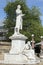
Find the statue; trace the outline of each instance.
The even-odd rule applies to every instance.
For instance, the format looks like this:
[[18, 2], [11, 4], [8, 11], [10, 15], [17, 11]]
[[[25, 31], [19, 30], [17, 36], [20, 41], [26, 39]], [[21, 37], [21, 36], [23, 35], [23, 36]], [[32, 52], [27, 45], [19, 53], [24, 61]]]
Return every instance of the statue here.
[[28, 50], [32, 49], [32, 47], [30, 43], [30, 41], [28, 41], [27, 44], [25, 44], [24, 50]]
[[17, 14], [16, 19], [16, 21], [15, 32], [18, 32], [19, 33], [20, 28], [22, 31], [22, 20], [23, 22], [22, 16], [24, 16], [24, 14], [22, 14], [22, 10], [20, 10], [21, 6], [19, 5], [18, 4], [16, 11], [16, 16]]
[[27, 58], [28, 59], [33, 60], [31, 59], [36, 60], [34, 50], [33, 50], [31, 45], [29, 40], [26, 45], [25, 43], [25, 47], [22, 53], [23, 53], [23, 56], [24, 54]]

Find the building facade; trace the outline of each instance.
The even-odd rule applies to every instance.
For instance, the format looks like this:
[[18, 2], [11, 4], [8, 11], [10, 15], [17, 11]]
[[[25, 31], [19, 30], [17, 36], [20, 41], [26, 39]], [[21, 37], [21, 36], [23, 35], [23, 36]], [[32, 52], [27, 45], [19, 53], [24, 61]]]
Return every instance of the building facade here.
[[3, 41], [7, 39], [5, 35], [6, 35], [7, 31], [6, 28], [5, 30], [3, 26], [0, 26], [0, 41]]

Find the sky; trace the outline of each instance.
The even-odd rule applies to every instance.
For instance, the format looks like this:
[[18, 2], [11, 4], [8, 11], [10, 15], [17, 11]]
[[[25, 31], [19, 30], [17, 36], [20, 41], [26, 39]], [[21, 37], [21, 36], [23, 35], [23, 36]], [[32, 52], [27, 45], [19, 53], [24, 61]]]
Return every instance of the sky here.
[[[40, 17], [42, 22], [42, 26], [43, 24], [43, 0], [26, 0], [26, 2], [27, 6], [31, 8], [32, 6], [36, 6], [36, 7], [40, 8], [40, 11], [42, 14]], [[4, 10], [4, 8], [9, 0], [0, 0], [0, 26], [4, 25], [3, 24], [3, 22], [6, 16], [6, 14]]]

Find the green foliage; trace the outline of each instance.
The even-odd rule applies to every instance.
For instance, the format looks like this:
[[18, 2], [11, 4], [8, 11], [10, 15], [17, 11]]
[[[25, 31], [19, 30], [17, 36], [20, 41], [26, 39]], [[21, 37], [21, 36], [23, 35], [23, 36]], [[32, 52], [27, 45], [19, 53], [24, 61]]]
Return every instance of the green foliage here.
[[23, 12], [25, 15], [23, 18], [23, 30], [21, 31], [20, 32], [28, 37], [28, 40], [31, 40], [31, 35], [34, 34], [35, 36], [35, 41], [38, 42], [40, 41], [40, 36], [43, 35], [43, 28], [41, 24], [40, 15], [41, 15], [39, 9], [36, 7], [35, 6], [31, 8], [31, 9], [27, 7], [26, 2], [25, 4], [24, 0], [15, 0], [15, 2], [9, 2], [4, 9], [4, 12], [5, 10], [7, 17], [6, 15], [6, 20], [4, 22], [4, 26], [7, 30], [8, 28], [8, 33], [5, 35], [8, 37], [12, 35], [14, 31], [15, 24], [16, 20], [16, 14], [15, 10], [16, 10], [18, 4], [22, 5], [21, 6], [21, 8]]

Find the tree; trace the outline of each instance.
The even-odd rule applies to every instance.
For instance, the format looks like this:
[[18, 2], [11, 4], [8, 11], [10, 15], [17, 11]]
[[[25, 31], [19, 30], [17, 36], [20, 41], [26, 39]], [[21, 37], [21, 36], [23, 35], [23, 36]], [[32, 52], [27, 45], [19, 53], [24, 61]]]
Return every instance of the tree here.
[[22, 7], [21, 8], [23, 12], [25, 15], [23, 18], [23, 30], [19, 32], [21, 32], [21, 33], [26, 35], [28, 38], [28, 40], [31, 40], [31, 34], [35, 33], [33, 34], [35, 34], [35, 38], [36, 42], [39, 41], [40, 41], [40, 37], [41, 33], [43, 30], [41, 23], [40, 16], [40, 12], [38, 8], [36, 7], [35, 6], [30, 9], [31, 8], [27, 7], [26, 2], [23, 1], [25, 0], [17, 0], [14, 2], [9, 2], [4, 9], [4, 11], [5, 11], [7, 16], [6, 17], [5, 21], [4, 22], [4, 26], [7, 30], [8, 28], [8, 33], [6, 35], [7, 37], [11, 36], [14, 32], [15, 23], [16, 21], [15, 22], [16, 18], [16, 14], [15, 11], [18, 4], [20, 4]]

